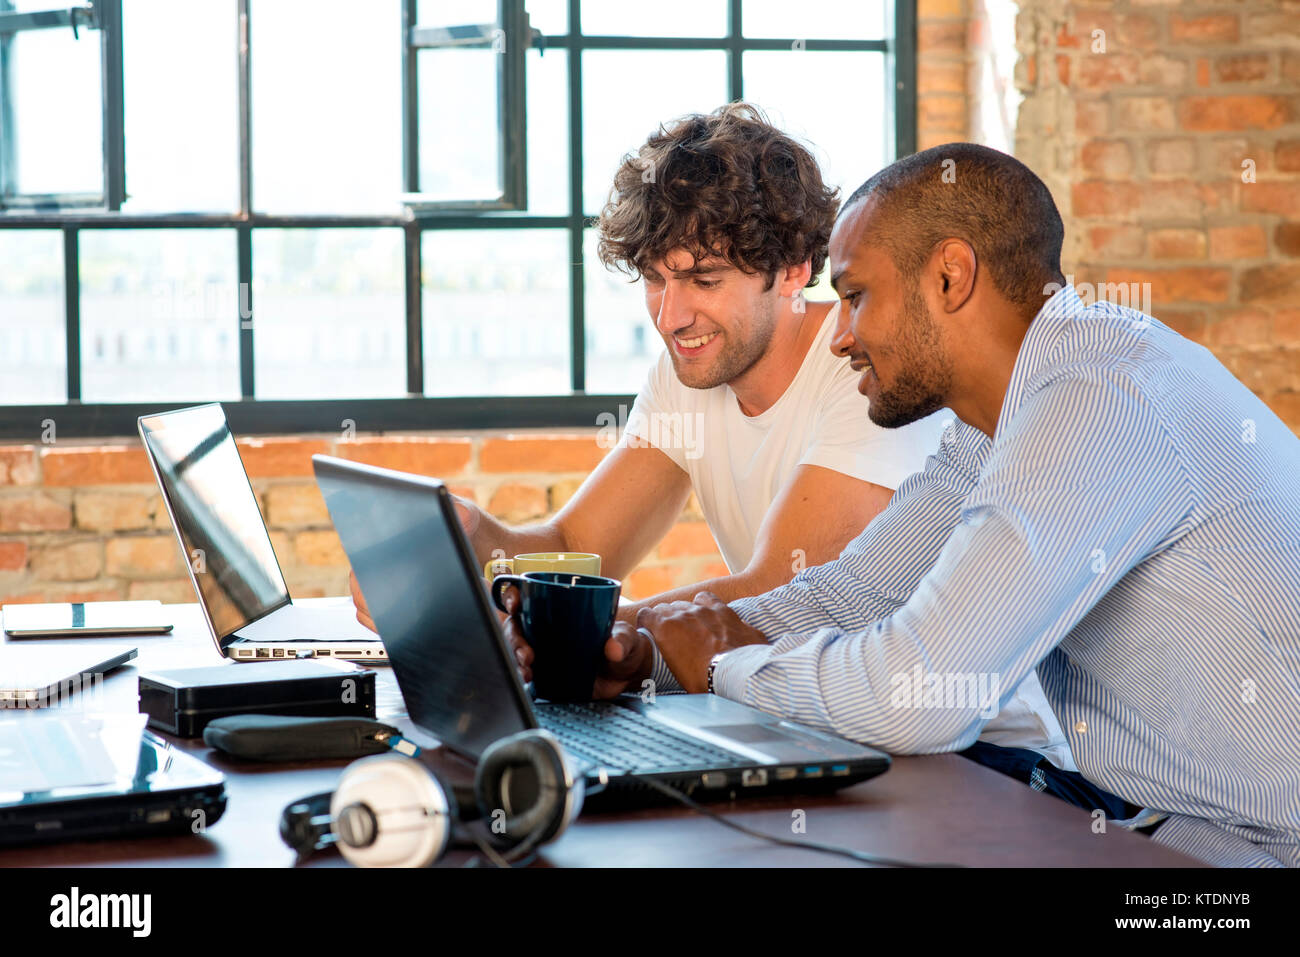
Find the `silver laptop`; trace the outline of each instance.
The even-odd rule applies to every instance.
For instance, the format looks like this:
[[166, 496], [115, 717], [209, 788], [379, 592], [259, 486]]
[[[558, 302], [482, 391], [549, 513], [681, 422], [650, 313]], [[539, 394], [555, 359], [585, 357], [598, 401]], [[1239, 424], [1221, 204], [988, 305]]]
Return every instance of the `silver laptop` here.
[[640, 779], [651, 778], [700, 799], [722, 799], [739, 794], [833, 790], [887, 771], [891, 759], [884, 753], [711, 694], [624, 695], [615, 700], [576, 705], [534, 701], [522, 683], [447, 489], [437, 480], [318, 455], [313, 457], [318, 484], [390, 656], [394, 673], [413, 723], [453, 750], [476, 760], [492, 742], [524, 729], [542, 727], [552, 732], [583, 767], [588, 780], [605, 786], [593, 804], [641, 804], [657, 795]]
[[332, 657], [376, 663], [388, 660], [382, 641], [357, 621], [351, 607], [293, 605], [253, 491], [220, 404], [211, 404], [141, 417], [137, 424], [212, 638], [221, 654], [240, 662], [305, 657]]
[[[137, 656], [137, 649], [133, 646], [92, 644], [22, 646], [3, 641], [0, 645], [0, 715], [4, 709], [58, 707], [72, 703], [72, 696], [80, 694], [98, 694], [104, 675]], [[6, 759], [6, 750], [0, 746], [0, 764]]]

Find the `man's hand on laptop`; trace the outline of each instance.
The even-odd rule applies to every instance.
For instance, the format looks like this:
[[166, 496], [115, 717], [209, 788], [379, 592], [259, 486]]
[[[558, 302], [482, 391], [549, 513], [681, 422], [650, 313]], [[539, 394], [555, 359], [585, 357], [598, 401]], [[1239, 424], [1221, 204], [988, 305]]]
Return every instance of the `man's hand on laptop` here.
[[[649, 677], [652, 669], [653, 655], [651, 643], [630, 624], [620, 621], [615, 623], [611, 636], [605, 644], [605, 663], [593, 687], [593, 699], [613, 698], [625, 691], [639, 691], [643, 680]], [[518, 589], [508, 585], [502, 591], [502, 600], [509, 613], [503, 625], [505, 635], [512, 648], [523, 682], [532, 681], [531, 667], [535, 654], [524, 636], [517, 615], [520, 599]]]
[[349, 582], [351, 596], [355, 606], [357, 620], [365, 627], [377, 633], [377, 629], [371, 617], [357, 578], [354, 572], [350, 571]]
[[677, 601], [641, 609], [637, 617], [637, 626], [651, 632], [663, 659], [684, 690], [691, 693], [702, 693], [708, 691], [708, 667], [713, 656], [747, 645], [768, 643], [764, 635], [744, 622], [728, 605], [711, 592], [704, 591], [696, 595], [694, 602]]

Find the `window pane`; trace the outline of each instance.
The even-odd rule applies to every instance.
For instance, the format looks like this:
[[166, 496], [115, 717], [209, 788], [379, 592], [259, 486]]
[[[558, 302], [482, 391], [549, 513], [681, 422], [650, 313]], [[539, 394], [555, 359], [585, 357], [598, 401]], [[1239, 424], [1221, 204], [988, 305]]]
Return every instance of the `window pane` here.
[[370, 0], [361, 16], [352, 0], [279, 0], [253, 5], [251, 27], [254, 206], [261, 211], [317, 213], [395, 212], [401, 207], [401, 33], [399, 0]]
[[717, 37], [727, 33], [727, 0], [660, 0], [654, 3], [612, 3], [605, 0], [585, 0], [582, 5], [582, 29], [584, 34], [595, 36], [615, 35], [689, 37]]
[[567, 0], [526, 0], [526, 10], [529, 16], [530, 26], [546, 35], [558, 35], [567, 34], [569, 30], [568, 19]]
[[570, 318], [568, 234], [562, 230], [488, 230], [434, 230], [423, 234], [423, 332], [426, 394], [438, 396], [466, 395], [564, 394], [570, 392]]
[[569, 132], [567, 90], [567, 50], [548, 50], [544, 56], [534, 49], [527, 53], [527, 76], [528, 208], [530, 212], [546, 215], [568, 214], [570, 200], [568, 176], [568, 144]]
[[74, 39], [70, 28], [29, 30], [14, 35], [10, 44], [13, 123], [15, 147], [14, 168], [5, 173], [13, 194], [76, 193], [103, 193], [103, 159], [100, 60], [101, 32], [79, 28], [79, 39]]
[[[811, 146], [827, 183], [840, 188], [844, 198], [867, 178], [892, 160], [892, 99], [886, 98], [885, 55], [874, 53], [788, 52], [745, 52], [743, 62], [745, 99], [763, 108], [772, 123]], [[842, 107], [826, 94], [829, 89], [855, 90], [852, 122], [846, 122]]]
[[82, 397], [87, 401], [126, 401], [157, 400], [172, 404], [181, 401], [236, 398], [239, 393], [238, 356], [238, 301], [235, 234], [233, 230], [185, 229], [82, 230], [80, 236]]
[[597, 236], [596, 230], [588, 230], [584, 238], [584, 252], [586, 301], [585, 320], [586, 356], [586, 384], [588, 392], [622, 394], [639, 392], [648, 369], [663, 351], [664, 345], [647, 312], [641, 282], [631, 282], [625, 274], [604, 268], [596, 256]]
[[598, 215], [607, 198], [616, 171], [624, 155], [639, 148], [659, 125], [685, 113], [710, 112], [726, 102], [726, 55], [720, 51], [599, 51], [583, 53], [584, 210], [590, 215]]
[[443, 27], [463, 25], [480, 25], [499, 22], [499, 13], [500, 9], [498, 0], [458, 0], [454, 3], [440, 2], [436, 0], [424, 0], [417, 3], [418, 9], [417, 24], [422, 27]]
[[132, 212], [232, 211], [238, 208], [237, 75], [235, 57], [237, 38], [236, 5], [234, 0], [192, 0], [180, 5], [171, 0], [125, 0], [123, 7], [123, 41], [127, 199], [122, 210]]
[[795, 11], [787, 0], [744, 0], [742, 11], [742, 30], [745, 37], [806, 39], [813, 38], [848, 39], [880, 39], [886, 36], [886, 14], [889, 4], [859, 0], [802, 0]]
[[503, 192], [500, 163], [500, 137], [498, 87], [498, 67], [502, 55], [488, 48], [478, 49], [424, 49], [417, 51], [417, 79], [419, 110], [419, 191], [434, 201], [497, 200]]
[[390, 397], [406, 394], [404, 275], [403, 235], [400, 229], [258, 229], [253, 232], [255, 394], [260, 398]]
[[0, 404], [63, 402], [66, 398], [66, 369], [62, 237], [59, 231], [2, 230], [0, 234], [0, 261], [5, 265], [0, 271]]

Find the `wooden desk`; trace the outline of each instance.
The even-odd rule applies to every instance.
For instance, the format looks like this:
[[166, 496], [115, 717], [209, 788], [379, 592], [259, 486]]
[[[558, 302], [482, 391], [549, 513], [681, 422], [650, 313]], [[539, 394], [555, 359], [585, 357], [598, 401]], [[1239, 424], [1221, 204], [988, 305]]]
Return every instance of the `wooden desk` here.
[[[955, 755], [898, 758], [887, 774], [827, 797], [753, 799], [711, 806], [738, 822], [775, 835], [791, 837], [792, 811], [805, 811], [805, 839], [907, 860], [992, 867], [1011, 866], [1199, 866], [1195, 861], [1119, 828], [1095, 835], [1090, 814]], [[332, 789], [347, 761], [265, 765], [230, 759], [196, 739], [170, 739], [227, 775], [228, 806], [224, 816], [203, 835], [41, 846], [0, 851], [0, 866], [290, 866], [295, 857], [278, 836], [278, 820], [287, 803], [308, 794]], [[539, 858], [538, 865], [635, 867], [654, 866], [860, 866], [847, 859], [758, 842], [682, 807], [585, 815]], [[197, 605], [171, 606], [178, 626], [172, 636], [126, 638], [140, 648], [137, 660], [105, 678], [102, 691], [107, 710], [137, 712], [137, 671], [219, 664], [221, 659], [203, 628]], [[396, 725], [422, 745], [434, 744], [411, 726], [390, 669], [378, 667], [378, 717]], [[473, 773], [461, 759], [434, 751], [429, 763], [450, 776], [469, 780]], [[341, 857], [332, 853], [311, 860], [312, 866], [341, 866]], [[463, 864], [469, 855], [460, 851], [443, 861], [448, 865]], [[125, 639], [78, 639], [84, 643]]]

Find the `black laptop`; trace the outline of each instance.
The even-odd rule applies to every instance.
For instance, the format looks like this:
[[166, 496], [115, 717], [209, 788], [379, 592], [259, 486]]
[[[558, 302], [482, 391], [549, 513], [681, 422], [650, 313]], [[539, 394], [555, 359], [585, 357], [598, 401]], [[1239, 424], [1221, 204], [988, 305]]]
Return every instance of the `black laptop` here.
[[60, 718], [0, 711], [0, 847], [92, 839], [200, 833], [219, 820], [227, 806], [223, 774], [148, 731], [141, 732], [140, 723], [113, 716], [100, 720], [105, 726], [93, 743], [109, 742], [95, 754], [87, 755], [87, 740]]
[[525, 729], [541, 727], [551, 731], [583, 766], [588, 782], [606, 785], [588, 804], [647, 803], [662, 799], [638, 778], [652, 778], [699, 799], [723, 799], [744, 794], [835, 790], [887, 771], [891, 759], [884, 753], [711, 694], [658, 694], [648, 701], [634, 695], [580, 705], [533, 701], [522, 682], [446, 486], [437, 480], [318, 455], [313, 460], [317, 481], [385, 646], [412, 722], [453, 750], [475, 760], [494, 741]]

